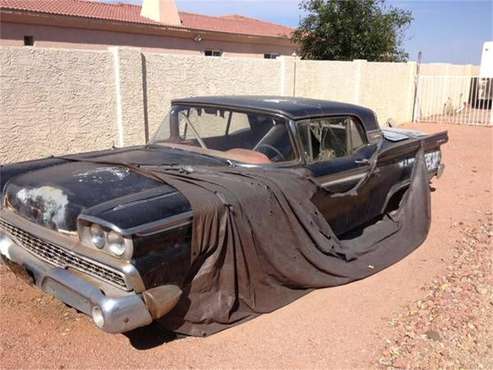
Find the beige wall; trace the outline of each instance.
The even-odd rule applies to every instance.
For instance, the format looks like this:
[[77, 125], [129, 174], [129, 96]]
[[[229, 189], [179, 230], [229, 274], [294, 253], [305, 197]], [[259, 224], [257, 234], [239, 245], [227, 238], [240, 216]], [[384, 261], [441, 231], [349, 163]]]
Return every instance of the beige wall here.
[[[0, 164], [35, 158], [52, 154], [70, 153], [107, 148], [114, 144], [119, 146], [144, 143], [146, 138], [156, 129], [168, 110], [171, 99], [190, 96], [239, 94], [300, 96], [356, 103], [375, 110], [382, 125], [390, 118], [396, 123], [411, 121], [416, 63], [370, 63], [360, 60], [351, 62], [303, 61], [287, 56], [276, 60], [266, 60], [255, 58], [212, 58], [200, 56], [152, 53], [141, 49], [113, 47], [105, 50], [85, 50], [27, 47], [0, 47]], [[474, 72], [473, 66], [421, 66], [428, 73], [444, 73], [462, 68]]]
[[363, 62], [361, 68], [360, 97], [358, 103], [371, 108], [376, 112], [380, 124], [384, 124], [386, 121], [391, 120], [395, 123], [400, 123], [412, 120], [412, 112], [414, 89], [414, 82], [416, 67], [415, 62], [403, 63], [367, 63]]
[[358, 98], [359, 94], [357, 91], [359, 83], [359, 77], [357, 71], [357, 63], [351, 62], [329, 61], [324, 62], [316, 61], [302, 61], [298, 60], [296, 63], [296, 72], [295, 76], [296, 82], [296, 96], [302, 96], [330, 100], [334, 100], [352, 103], [358, 103]]
[[295, 46], [272, 45], [253, 43], [244, 43], [209, 40], [205, 37], [200, 43], [193, 41], [193, 34], [188, 38], [169, 37], [160, 35], [149, 35], [132, 33], [105, 31], [77, 28], [3, 22], [0, 29], [0, 45], [7, 46], [23, 46], [25, 35], [34, 36], [35, 47], [52, 48], [105, 49], [113, 45], [119, 46], [138, 47], [145, 51], [162, 52], [168, 52], [178, 54], [190, 54], [201, 55], [205, 49], [218, 49], [224, 51], [224, 56], [239, 56], [263, 58], [265, 53], [275, 52], [284, 55], [290, 55], [296, 50]]
[[147, 76], [147, 90], [148, 112], [150, 132], [154, 132], [166, 113], [169, 109], [170, 101], [174, 98], [203, 95], [280, 95], [281, 86], [279, 69], [280, 65], [280, 60], [263, 60], [244, 58], [222, 58], [214, 59], [197, 56], [167, 55], [164, 59], [162, 54], [144, 53]]
[[399, 123], [411, 120], [413, 87], [416, 63], [369, 63], [363, 60], [357, 60], [352, 62], [332, 61], [296, 61], [296, 95], [302, 96], [353, 103], [369, 107], [375, 111], [380, 122], [384, 124], [389, 118]]
[[74, 51], [61, 49], [1, 48], [0, 53], [0, 163], [30, 159], [48, 155], [93, 150], [111, 146], [115, 141], [115, 115], [111, 55], [105, 51]]

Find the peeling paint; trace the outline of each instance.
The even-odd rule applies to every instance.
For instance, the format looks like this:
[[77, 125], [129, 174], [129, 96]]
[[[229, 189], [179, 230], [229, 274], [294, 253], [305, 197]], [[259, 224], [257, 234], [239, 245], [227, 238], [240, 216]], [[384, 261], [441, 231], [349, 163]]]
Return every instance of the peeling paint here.
[[75, 176], [80, 183], [85, 182], [90, 182], [97, 183], [101, 184], [107, 182], [122, 181], [129, 173], [129, 169], [121, 167], [102, 167], [75, 174]]
[[60, 189], [50, 186], [42, 186], [42, 187], [31, 189], [23, 188], [18, 191], [16, 195], [17, 199], [24, 205], [39, 212], [38, 216], [42, 221], [42, 223], [48, 225], [53, 224], [59, 229], [65, 228], [66, 212], [66, 208], [69, 202], [66, 194]]

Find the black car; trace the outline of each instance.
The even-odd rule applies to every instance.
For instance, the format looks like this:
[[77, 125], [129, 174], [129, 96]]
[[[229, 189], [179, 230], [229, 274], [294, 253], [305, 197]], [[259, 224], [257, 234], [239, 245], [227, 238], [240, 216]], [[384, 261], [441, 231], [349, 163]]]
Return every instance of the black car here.
[[[173, 100], [169, 113], [150, 142], [143, 145], [9, 164], [1, 167], [0, 186], [2, 193], [0, 217], [0, 251], [3, 260], [17, 272], [24, 275], [40, 288], [87, 315], [91, 315], [96, 325], [107, 332], [120, 333], [146, 325], [170, 312], [184, 294], [183, 283], [192, 263], [191, 246], [194, 212], [188, 199], [174, 187], [144, 173], [146, 169], [164, 166], [185, 174], [196, 167], [207, 168], [212, 172], [227, 168], [249, 171], [258, 167], [278, 171], [300, 171], [320, 188], [311, 200], [338, 237], [346, 235], [396, 209], [410, 184], [416, 145], [423, 147], [428, 180], [442, 172], [440, 146], [448, 140], [446, 132], [430, 135], [408, 130], [380, 129], [373, 111], [359, 106], [314, 99], [258, 96], [214, 96]], [[344, 193], [360, 183], [370, 171], [377, 174], [363, 184], [357, 193], [349, 197], [333, 197], [326, 194]]]

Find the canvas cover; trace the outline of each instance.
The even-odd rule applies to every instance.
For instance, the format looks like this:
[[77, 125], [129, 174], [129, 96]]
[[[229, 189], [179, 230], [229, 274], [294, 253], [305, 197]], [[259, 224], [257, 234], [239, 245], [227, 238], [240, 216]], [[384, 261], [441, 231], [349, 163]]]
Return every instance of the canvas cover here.
[[[381, 220], [359, 231], [349, 239], [339, 240], [311, 200], [317, 189], [317, 185], [307, 172], [283, 169], [195, 167], [186, 169], [155, 167], [137, 170], [173, 186], [185, 195], [191, 204], [193, 212], [192, 263], [183, 288], [184, 292], [176, 308], [160, 320], [161, 324], [173, 331], [194, 336], [205, 336], [279, 308], [317, 288], [336, 286], [367, 277], [398, 261], [418, 247], [426, 238], [430, 224], [430, 193], [422, 148], [416, 152], [410, 185], [397, 210], [383, 216]], [[370, 174], [346, 193], [330, 194], [335, 197], [354, 196], [365, 181], [374, 174], [375, 163], [379, 158], [373, 158]]]
[[[427, 238], [431, 220], [430, 191], [423, 148], [419, 146], [414, 154], [413, 167], [409, 185], [396, 211], [384, 215], [376, 222], [354, 231], [352, 236], [339, 239], [311, 200], [317, 191], [323, 191], [306, 170], [263, 168], [188, 166], [150, 166], [67, 157], [58, 157], [70, 161], [82, 161], [126, 167], [135, 172], [173, 186], [187, 198], [193, 210], [193, 220], [191, 250], [191, 265], [182, 288], [183, 293], [176, 307], [159, 321], [170, 330], [187, 335], [206, 336], [282, 307], [315, 289], [340, 285], [367, 277], [395, 263], [413, 251]], [[341, 193], [327, 193], [331, 197], [337, 198], [357, 196], [360, 188], [374, 176], [378, 176], [378, 149], [370, 160], [370, 170], [353, 188]]]

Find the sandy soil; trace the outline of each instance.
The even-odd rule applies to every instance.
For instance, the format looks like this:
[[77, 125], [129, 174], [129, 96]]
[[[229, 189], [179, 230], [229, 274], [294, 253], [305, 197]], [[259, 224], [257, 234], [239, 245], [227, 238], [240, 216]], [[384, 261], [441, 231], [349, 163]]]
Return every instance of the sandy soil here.
[[[447, 278], [458, 256], [469, 255], [460, 248], [465, 232], [476, 235], [471, 230], [479, 230], [491, 221], [488, 216], [493, 207], [493, 147], [493, 130], [489, 128], [431, 124], [405, 125], [428, 132], [449, 130], [450, 142], [443, 148], [446, 170], [442, 178], [433, 182], [437, 190], [432, 194], [433, 210], [432, 228], [427, 240], [417, 251], [393, 266], [367, 279], [340, 287], [318, 290], [277, 311], [207, 338], [174, 339], [151, 326], [128, 335], [111, 335], [101, 332], [93, 326], [89, 319], [39, 291], [22, 283], [3, 267], [0, 268], [0, 368], [7, 368], [185, 368], [229, 368], [233, 367], [250, 368], [322, 368], [408, 367], [417, 359], [408, 357], [396, 363], [399, 353], [420, 348], [403, 341], [401, 333], [413, 322], [406, 321], [407, 313], [418, 301], [427, 302], [429, 293], [437, 289], [437, 283]], [[465, 335], [463, 327], [455, 328], [453, 324], [443, 324], [443, 332], [440, 319], [435, 327], [413, 326], [416, 336], [436, 342], [442, 338]], [[458, 356], [464, 355], [464, 367], [476, 367], [477, 363], [468, 363], [469, 346], [457, 346]], [[482, 233], [482, 255], [491, 256], [491, 238], [486, 240]], [[481, 316], [485, 306], [475, 306], [482, 324], [486, 326], [491, 317]], [[446, 316], [449, 305], [438, 305], [439, 315]], [[491, 277], [491, 268], [482, 266], [482, 276]], [[487, 356], [488, 346], [484, 343], [480, 356]], [[492, 280], [484, 278], [478, 291]], [[458, 280], [449, 279], [446, 283], [454, 287]], [[465, 299], [472, 299], [476, 296], [464, 295]], [[491, 309], [492, 301], [484, 303]], [[473, 263], [483, 263], [480, 258]]]
[[385, 340], [386, 346], [378, 360], [379, 364], [392, 368], [455, 369], [493, 369], [493, 272], [492, 244], [493, 238], [493, 217], [491, 211], [478, 224], [470, 225], [460, 222], [454, 226], [462, 232], [462, 239], [456, 241], [454, 248], [454, 256], [445, 273], [435, 278], [423, 288], [424, 297], [409, 305], [390, 320], [389, 324], [393, 329], [390, 337]]

